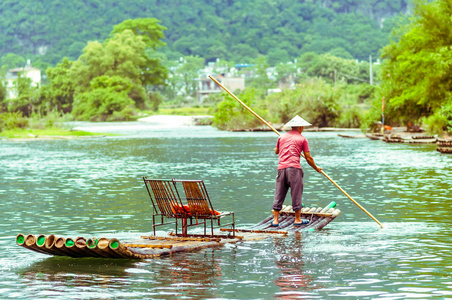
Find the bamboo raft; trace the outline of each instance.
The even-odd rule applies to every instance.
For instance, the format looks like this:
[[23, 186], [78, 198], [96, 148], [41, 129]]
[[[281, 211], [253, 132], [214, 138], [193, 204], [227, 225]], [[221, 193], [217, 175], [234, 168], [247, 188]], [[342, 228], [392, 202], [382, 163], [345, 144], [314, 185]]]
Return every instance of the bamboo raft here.
[[437, 151], [441, 153], [452, 153], [452, 140], [448, 139], [439, 139], [437, 142]]
[[143, 259], [158, 257], [164, 255], [170, 255], [177, 252], [185, 252], [205, 248], [219, 246], [227, 242], [232, 243], [240, 241], [240, 237], [233, 238], [181, 237], [167, 237], [143, 236], [139, 239], [122, 242], [115, 238], [110, 239], [106, 238], [88, 238], [83, 237], [71, 238], [57, 237], [53, 234], [48, 236], [44, 235], [28, 235], [18, 234], [16, 238], [16, 243], [20, 246], [44, 254], [59, 256], [67, 256], [77, 258], [83, 257], [116, 258]]
[[287, 236], [290, 232], [311, 231], [320, 230], [333, 220], [340, 214], [340, 210], [334, 208], [335, 203], [331, 202], [326, 208], [312, 208], [306, 207], [302, 209], [302, 218], [310, 222], [299, 226], [293, 225], [295, 216], [291, 206], [284, 206], [280, 213], [279, 222], [279, 227], [272, 227], [271, 222], [273, 216], [269, 216], [262, 221], [248, 228], [239, 229], [220, 228], [216, 235], [189, 234], [185, 236], [179, 236], [171, 232], [166, 236], [159, 236], [151, 235], [124, 241], [120, 241], [116, 238], [78, 237], [74, 238], [66, 237], [58, 237], [53, 234], [49, 235], [17, 234], [16, 239], [17, 245], [39, 253], [57, 256], [67, 256], [76, 258], [87, 257], [135, 259], [148, 259], [183, 252], [194, 251], [205, 248], [218, 247], [228, 243], [236, 243], [242, 241], [260, 240], [274, 236]]

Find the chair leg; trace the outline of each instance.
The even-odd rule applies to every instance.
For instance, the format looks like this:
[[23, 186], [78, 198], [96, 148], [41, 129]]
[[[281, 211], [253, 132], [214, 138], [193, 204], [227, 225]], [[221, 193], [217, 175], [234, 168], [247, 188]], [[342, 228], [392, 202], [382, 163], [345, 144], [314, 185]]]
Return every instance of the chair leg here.
[[213, 219], [211, 219], [211, 232], [212, 238], [214, 234], [213, 223]]
[[188, 219], [184, 218], [182, 220], [182, 236], [187, 236], [188, 231], [187, 228], [188, 227], [187, 224], [187, 220]]
[[204, 235], [206, 235], [206, 225], [207, 227], [206, 222], [204, 219]]

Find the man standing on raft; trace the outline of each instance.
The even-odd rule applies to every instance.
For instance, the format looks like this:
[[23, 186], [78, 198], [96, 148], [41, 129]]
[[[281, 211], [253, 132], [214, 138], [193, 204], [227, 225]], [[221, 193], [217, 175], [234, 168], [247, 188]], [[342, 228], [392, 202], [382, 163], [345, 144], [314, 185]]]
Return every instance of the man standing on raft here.
[[277, 142], [275, 150], [275, 154], [279, 154], [279, 158], [276, 182], [275, 195], [273, 206], [272, 205], [274, 218], [271, 224], [275, 227], [279, 227], [279, 213], [282, 208], [283, 203], [289, 188], [291, 189], [292, 205], [295, 216], [294, 226], [298, 226], [303, 224], [301, 218], [303, 183], [303, 171], [300, 165], [300, 156], [303, 151], [307, 163], [319, 173], [323, 170], [317, 166], [311, 156], [307, 139], [301, 134], [305, 126], [310, 126], [312, 125], [297, 115], [284, 126], [292, 126], [291, 131], [280, 136]]

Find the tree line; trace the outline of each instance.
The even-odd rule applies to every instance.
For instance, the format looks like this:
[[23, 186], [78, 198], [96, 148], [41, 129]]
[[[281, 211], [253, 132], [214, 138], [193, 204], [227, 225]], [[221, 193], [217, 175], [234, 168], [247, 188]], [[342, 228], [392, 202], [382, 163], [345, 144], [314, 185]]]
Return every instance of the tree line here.
[[0, 23], [0, 50], [1, 64], [17, 68], [29, 58], [41, 69], [56, 65], [64, 56], [74, 61], [81, 55], [87, 41], [103, 41], [108, 38], [112, 27], [124, 20], [153, 17], [160, 20], [167, 28], [164, 41], [168, 46], [161, 50], [171, 61], [183, 56], [198, 56], [210, 61], [220, 58], [237, 63], [248, 63], [259, 55], [265, 55], [272, 66], [281, 62], [286, 62], [306, 52], [329, 53], [344, 58], [367, 59], [369, 55], [377, 58], [379, 49], [389, 42], [388, 35], [394, 27], [395, 15], [409, 11], [410, 0], [305, 0], [301, 1], [283, 0], [276, 1], [270, 0], [175, 0], [171, 1], [147, 0], [122, 1], [116, 0], [87, 0], [61, 1], [5, 0], [0, 2], [0, 12], [2, 16]]

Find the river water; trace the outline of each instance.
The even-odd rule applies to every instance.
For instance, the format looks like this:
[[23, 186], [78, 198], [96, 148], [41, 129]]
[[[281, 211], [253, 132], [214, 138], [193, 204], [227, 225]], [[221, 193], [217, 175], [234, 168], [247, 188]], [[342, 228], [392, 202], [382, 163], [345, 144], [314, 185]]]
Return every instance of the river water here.
[[277, 136], [273, 133], [242, 133], [222, 132], [210, 127], [174, 127], [148, 123], [133, 122], [129, 123], [78, 123], [72, 126], [92, 131], [117, 133], [121, 136], [74, 140], [32, 141], [0, 141], [0, 247], [0, 299], [39, 299], [276, 299], [452, 299], [452, 221], [451, 217], [452, 155], [443, 155], [435, 151], [435, 145], [413, 145], [391, 144], [365, 139], [344, 139], [331, 132], [304, 132], [310, 142], [311, 152], [318, 165], [356, 200], [385, 225], [382, 229], [321, 175], [302, 163], [305, 170], [304, 203], [308, 206], [325, 206], [334, 199], [343, 213], [321, 231], [251, 242], [245, 242], [149, 260], [124, 260], [89, 258], [79, 259], [48, 256], [30, 251], [14, 244], [16, 234], [54, 234], [58, 236], [69, 236], [134, 238], [151, 232], [151, 206], [142, 180], [143, 176], [159, 178], [204, 179], [216, 210], [236, 211], [236, 221], [239, 227], [256, 223], [268, 216], [271, 208], [277, 159], [273, 152]]

